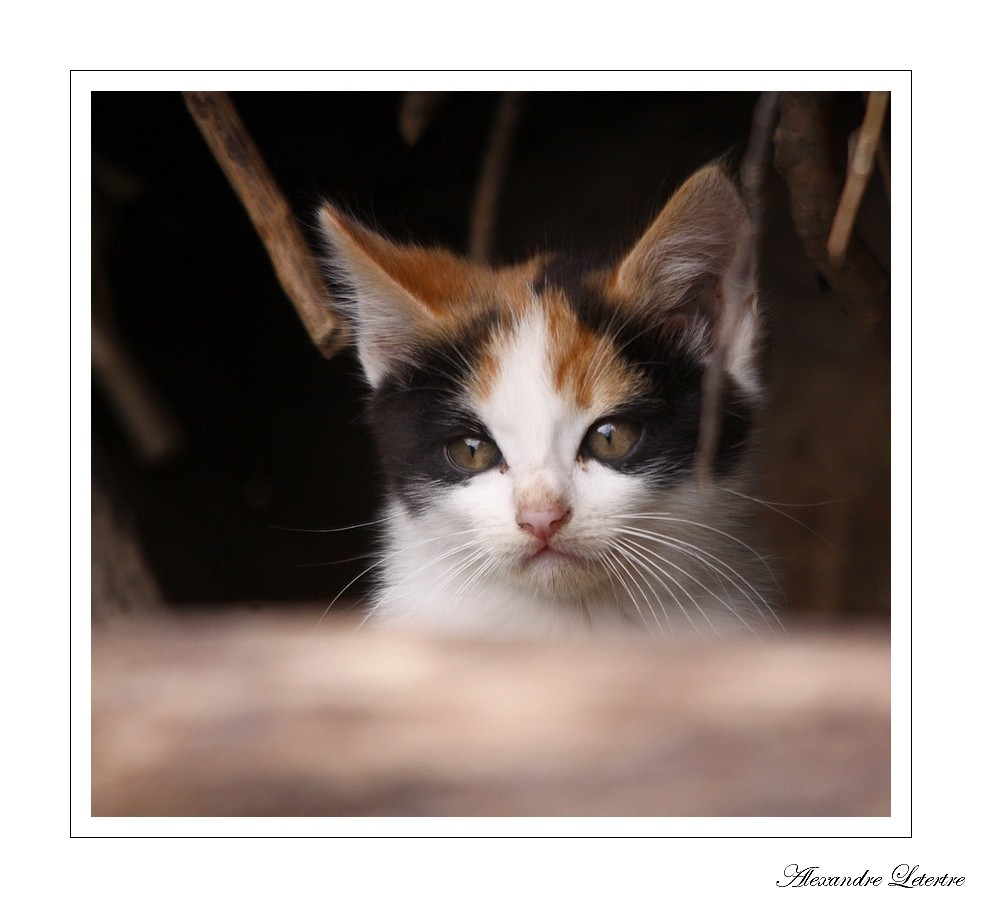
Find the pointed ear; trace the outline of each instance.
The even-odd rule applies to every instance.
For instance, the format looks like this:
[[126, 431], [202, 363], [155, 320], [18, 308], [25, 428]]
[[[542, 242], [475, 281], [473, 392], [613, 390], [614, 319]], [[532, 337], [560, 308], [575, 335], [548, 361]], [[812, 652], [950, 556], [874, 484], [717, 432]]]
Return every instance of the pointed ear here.
[[748, 212], [735, 186], [720, 166], [712, 165], [695, 172], [672, 197], [636, 245], [614, 269], [613, 292], [619, 303], [651, 323], [676, 333], [683, 345], [703, 362], [721, 345], [726, 347], [725, 369], [747, 390], [755, 390], [754, 350], [758, 332], [756, 271], [753, 230]]
[[466, 282], [462, 263], [451, 253], [395, 244], [325, 203], [319, 213], [320, 228], [328, 246], [328, 264], [344, 291], [341, 303], [354, 327], [359, 358], [370, 385], [376, 389], [387, 375], [401, 364], [411, 362], [417, 339], [438, 330], [441, 307], [461, 293]]

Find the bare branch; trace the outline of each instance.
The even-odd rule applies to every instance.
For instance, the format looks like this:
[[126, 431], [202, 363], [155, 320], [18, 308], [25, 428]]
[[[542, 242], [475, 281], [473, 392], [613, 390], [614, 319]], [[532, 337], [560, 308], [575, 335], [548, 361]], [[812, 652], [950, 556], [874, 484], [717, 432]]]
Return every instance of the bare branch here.
[[889, 277], [881, 265], [858, 238], [854, 239], [841, 265], [835, 268], [829, 260], [827, 242], [843, 181], [836, 171], [830, 147], [831, 98], [825, 93], [791, 92], [781, 94], [780, 118], [775, 138], [775, 164], [788, 186], [794, 226], [808, 256], [826, 279], [844, 310], [856, 321], [884, 354], [889, 355], [890, 340]]
[[828, 252], [830, 264], [838, 269], [843, 264], [859, 208], [875, 163], [889, 98], [889, 92], [870, 92], [865, 116], [858, 132], [855, 148], [851, 156], [849, 170], [828, 238]]
[[[128, 511], [111, 491], [105, 479], [105, 465], [93, 469], [91, 489], [91, 617], [93, 624], [113, 624], [125, 619], [165, 614], [167, 607], [141, 546]], [[93, 458], [94, 467], [105, 459], [95, 444]]]
[[184, 443], [183, 434], [175, 419], [163, 405], [129, 354], [114, 335], [94, 315], [91, 327], [91, 349], [92, 367], [133, 445], [138, 455], [148, 462], [162, 461], [176, 453]]
[[330, 357], [348, 341], [344, 324], [330, 306], [330, 295], [292, 213], [225, 92], [184, 92], [186, 103], [214, 155], [246, 209], [271, 259], [280, 283], [296, 310], [313, 342], [324, 356]]
[[405, 142], [410, 146], [414, 146], [419, 140], [427, 127], [433, 119], [444, 100], [446, 92], [405, 92], [400, 106], [399, 117], [399, 130]]
[[740, 180], [743, 196], [747, 205], [755, 235], [759, 238], [763, 217], [763, 188], [772, 163], [773, 153], [773, 137], [779, 110], [780, 92], [763, 92], [759, 97], [753, 113], [751, 131], [740, 169]]
[[763, 188], [771, 161], [771, 150], [780, 94], [776, 92], [766, 92], [761, 94], [755, 107], [748, 145], [740, 169], [741, 188], [750, 218], [750, 235], [741, 252], [729, 292], [731, 302], [720, 321], [715, 350], [703, 376], [699, 431], [695, 467], [698, 480], [704, 488], [712, 483], [712, 467], [716, 456], [722, 420], [723, 394], [723, 378], [737, 326], [743, 321], [747, 306], [756, 306], [755, 278], [758, 246], [763, 217]]
[[505, 92], [502, 98], [483, 164], [473, 205], [470, 240], [470, 253], [474, 259], [484, 262], [489, 260], [493, 246], [495, 224], [501, 189], [520, 113], [521, 92]]
[[881, 134], [877, 149], [877, 165], [882, 178], [884, 189], [889, 202], [891, 189], [890, 180], [890, 166], [889, 157]]

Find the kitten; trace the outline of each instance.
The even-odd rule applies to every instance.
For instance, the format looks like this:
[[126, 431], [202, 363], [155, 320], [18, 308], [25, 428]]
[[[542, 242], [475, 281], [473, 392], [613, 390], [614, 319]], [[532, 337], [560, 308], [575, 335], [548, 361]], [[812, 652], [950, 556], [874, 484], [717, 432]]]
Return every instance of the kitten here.
[[[611, 268], [590, 271], [558, 256], [540, 255], [521, 265], [492, 270], [444, 251], [394, 244], [325, 204], [320, 218], [334, 276], [343, 288], [361, 365], [371, 388], [370, 417], [388, 486], [380, 586], [371, 616], [381, 622], [456, 632], [565, 635], [587, 628], [632, 627], [670, 636], [766, 626], [772, 618], [766, 564], [743, 538], [747, 522], [747, 455], [751, 418], [762, 397], [754, 355], [759, 333], [750, 220], [738, 191], [719, 166], [702, 168], [679, 189], [633, 248]], [[722, 393], [715, 458], [708, 477], [697, 475], [696, 462], [704, 373], [715, 355], [722, 364]]]

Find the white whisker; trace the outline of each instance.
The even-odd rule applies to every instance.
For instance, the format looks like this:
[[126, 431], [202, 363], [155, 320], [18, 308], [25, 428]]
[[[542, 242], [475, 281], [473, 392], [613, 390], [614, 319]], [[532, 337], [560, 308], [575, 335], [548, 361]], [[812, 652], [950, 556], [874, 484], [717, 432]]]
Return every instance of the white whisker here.
[[309, 528], [289, 527], [278, 525], [272, 525], [270, 529], [286, 532], [321, 534], [326, 534], [348, 532], [353, 530], [373, 527], [381, 525], [382, 521], [379, 519], [343, 527], [315, 528]]
[[653, 512], [651, 513], [644, 513], [612, 515], [610, 519], [653, 520], [690, 525], [719, 535], [733, 542], [751, 553], [764, 567], [768, 572], [773, 582], [777, 585], [777, 579], [774, 575], [766, 559], [746, 542], [719, 528], [686, 518], [679, 517], [668, 513]]
[[[649, 578], [650, 574], [631, 552], [620, 543], [615, 542], [611, 545], [631, 563], [636, 566], [642, 579], [653, 595], [666, 620], [668, 626], [670, 639], [675, 639], [675, 634], [668, 611], [657, 592], [651, 585]], [[671, 590], [660, 577], [654, 575], [653, 579], [660, 583], [663, 588], [675, 601], [680, 611], [688, 617], [684, 608]], [[652, 607], [652, 612], [660, 630], [662, 630], [660, 620]]]
[[[656, 571], [665, 578], [672, 581], [689, 599], [702, 618], [719, 637], [720, 633], [706, 612], [695, 597], [673, 573], [655, 564], [646, 556], [651, 555], [668, 564], [674, 571], [682, 574], [700, 585], [697, 580], [667, 559], [632, 544], [622, 539], [621, 544], [626, 547], [630, 547], [637, 559]], [[699, 629], [679, 600], [673, 595], [680, 608], [698, 633]], [[726, 603], [716, 597], [720, 603], [727, 607]], [[707, 588], [703, 586], [704, 591], [711, 592]]]
[[346, 591], [360, 579], [378, 567], [381, 562], [377, 561], [359, 573], [340, 590], [323, 611], [311, 632], [315, 632], [320, 626], [329, 611], [337, 602]]
[[642, 530], [632, 527], [622, 527], [619, 531], [634, 537], [647, 539], [681, 552], [706, 567], [720, 578], [728, 581], [735, 587], [745, 593], [749, 593], [757, 612], [763, 616], [757, 601], [769, 612], [771, 618], [779, 624], [779, 619], [765, 597], [735, 569], [722, 559], [689, 541], [646, 530]]
[[641, 547], [633, 544], [628, 540], [621, 539], [617, 544], [632, 560], [645, 575], [649, 575], [658, 582], [672, 598], [679, 610], [697, 633], [701, 635], [698, 625], [694, 622], [690, 613], [666, 581], [671, 581], [690, 601], [712, 627], [712, 623], [708, 618], [691, 592], [669, 571], [654, 563], [645, 556], [650, 553]]
[[796, 505], [786, 504], [780, 505], [757, 498], [732, 490], [720, 487], [721, 491], [758, 504], [798, 525], [831, 548], [841, 558], [845, 561], [845, 555], [831, 542], [807, 524], [793, 516], [784, 512], [781, 508], [786, 507], [814, 507], [841, 502], [849, 499], [840, 499], [836, 501], [824, 502], [807, 505]]
[[[644, 626], [650, 631], [650, 629], [638, 602], [622, 575], [622, 572], [627, 575], [628, 579], [632, 579], [629, 571], [624, 570], [620, 562], [611, 551], [600, 556], [611, 566], [614, 575], [633, 603]], [[641, 592], [640, 587], [638, 587], [639, 594]], [[622, 570], [618, 570], [619, 565]]]

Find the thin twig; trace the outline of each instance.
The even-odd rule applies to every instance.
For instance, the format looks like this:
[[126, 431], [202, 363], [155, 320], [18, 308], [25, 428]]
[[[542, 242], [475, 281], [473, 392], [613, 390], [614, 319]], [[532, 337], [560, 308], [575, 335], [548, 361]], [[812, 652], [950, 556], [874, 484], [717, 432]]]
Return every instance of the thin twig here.
[[763, 189], [771, 160], [772, 141], [778, 110], [779, 92], [766, 92], [761, 94], [755, 107], [748, 144], [740, 169], [740, 183], [750, 222], [749, 235], [737, 250], [737, 259], [733, 264], [733, 273], [725, 288], [726, 304], [717, 327], [717, 343], [703, 377], [698, 440], [695, 467], [699, 483], [706, 489], [712, 484], [712, 469], [716, 456], [723, 415], [723, 379], [737, 328], [744, 320], [747, 306], [756, 306], [756, 274], [757, 248], [763, 220]]
[[833, 267], [829, 260], [827, 242], [843, 180], [834, 164], [830, 141], [834, 94], [815, 92], [784, 92], [780, 100], [780, 118], [775, 137], [775, 165], [788, 187], [792, 220], [806, 253], [828, 283], [841, 306], [886, 356], [890, 353], [890, 285], [888, 273], [858, 237], [854, 237], [841, 266]]
[[779, 108], [780, 92], [762, 92], [754, 109], [750, 136], [740, 169], [740, 179], [743, 197], [747, 205], [754, 234], [758, 238], [763, 219], [763, 187], [770, 169], [773, 153], [773, 139]]
[[476, 261], [485, 262], [489, 260], [493, 246], [497, 209], [506, 168], [519, 118], [522, 92], [506, 92], [502, 97], [482, 168], [473, 205], [470, 238], [470, 254]]
[[183, 444], [184, 437], [175, 419], [162, 404], [131, 357], [112, 333], [94, 315], [91, 326], [91, 356], [93, 369], [118, 416], [138, 455], [148, 462], [164, 461], [179, 451]]
[[215, 157], [246, 209], [271, 259], [280, 283], [296, 310], [313, 342], [324, 356], [330, 357], [347, 342], [347, 333], [344, 324], [330, 307], [330, 295], [288, 204], [279, 190], [226, 93], [222, 92], [183, 92], [187, 105]]
[[723, 364], [729, 352], [721, 340], [717, 345], [703, 375], [699, 425], [695, 464], [695, 472], [699, 486], [705, 490], [712, 486], [712, 469], [718, 447], [722, 409]]
[[837, 268], [842, 266], [863, 196], [875, 163], [889, 98], [889, 92], [870, 92], [865, 115], [859, 130], [846, 179], [828, 238], [828, 252], [830, 265]]
[[885, 143], [881, 134], [880, 140], [877, 146], [877, 163], [878, 169], [881, 175], [887, 200], [889, 204], [891, 187], [890, 184], [890, 163]]
[[403, 139], [409, 146], [413, 146], [418, 142], [422, 135], [437, 113], [445, 98], [446, 92], [405, 92], [400, 105], [399, 118], [399, 130]]

